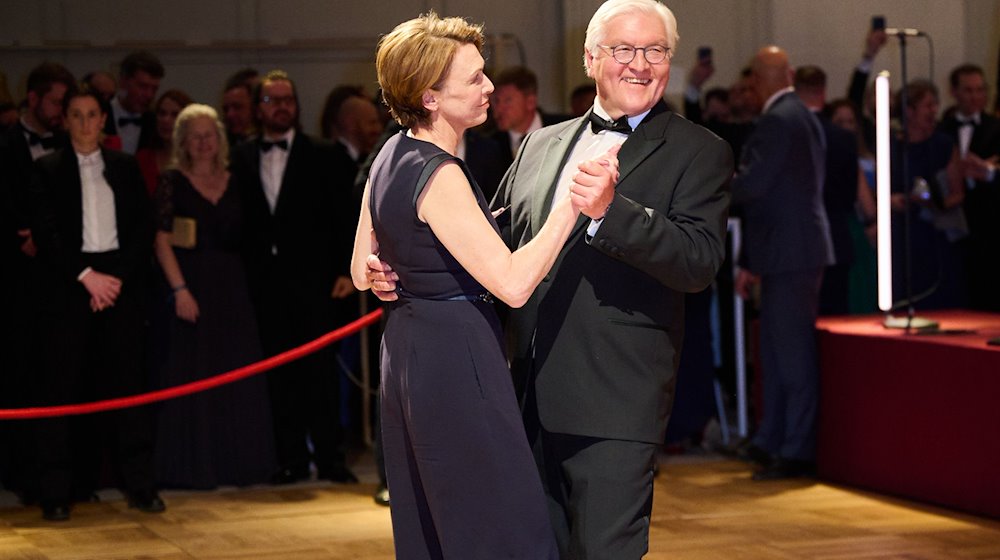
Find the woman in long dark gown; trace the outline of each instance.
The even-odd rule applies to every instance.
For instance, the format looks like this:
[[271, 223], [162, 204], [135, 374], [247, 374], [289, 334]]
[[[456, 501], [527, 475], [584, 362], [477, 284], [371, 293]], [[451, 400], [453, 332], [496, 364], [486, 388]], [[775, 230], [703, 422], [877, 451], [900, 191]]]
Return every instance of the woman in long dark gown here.
[[398, 272], [399, 300], [392, 303], [382, 343], [381, 423], [396, 552], [398, 559], [462, 558], [466, 560], [503, 558], [554, 559], [558, 555], [541, 485], [523, 427], [501, 342], [500, 325], [491, 301], [492, 295], [515, 307], [523, 304], [550, 268], [577, 220], [581, 200], [595, 180], [613, 180], [618, 170], [614, 152], [581, 165], [581, 172], [568, 182], [569, 193], [553, 201], [553, 210], [531, 242], [512, 254], [499, 236], [485, 199], [462, 161], [455, 156], [466, 129], [484, 122], [492, 84], [483, 72], [481, 29], [458, 18], [440, 19], [433, 13], [403, 23], [381, 40], [376, 59], [379, 82], [394, 117], [407, 129], [386, 142], [374, 163], [364, 195], [352, 266], [355, 285], [362, 291], [371, 287], [365, 260], [374, 251], [370, 233], [374, 229], [383, 258]]
[[[239, 250], [242, 222], [238, 191], [230, 185], [225, 134], [213, 108], [199, 104], [187, 106], [176, 119], [172, 167], [161, 175], [156, 195], [157, 215], [156, 255], [168, 287], [155, 332], [167, 339], [159, 341], [166, 354], [158, 361], [160, 386], [173, 386], [208, 377], [260, 360], [261, 350]], [[158, 478], [164, 487], [208, 489], [221, 485], [246, 485], [266, 482], [275, 466], [270, 414], [264, 378], [254, 377], [219, 388], [166, 402], [159, 412], [156, 463]]]

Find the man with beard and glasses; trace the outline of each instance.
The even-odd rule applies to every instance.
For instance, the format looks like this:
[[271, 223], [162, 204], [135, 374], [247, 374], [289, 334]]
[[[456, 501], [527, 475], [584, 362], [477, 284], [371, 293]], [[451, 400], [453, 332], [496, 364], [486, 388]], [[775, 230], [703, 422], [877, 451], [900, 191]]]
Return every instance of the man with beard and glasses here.
[[[293, 80], [283, 71], [275, 70], [265, 75], [254, 91], [254, 109], [261, 134], [235, 148], [232, 160], [234, 179], [244, 203], [244, 256], [264, 351], [269, 357], [312, 340], [334, 328], [352, 312], [344, 307], [346, 300], [331, 297], [337, 284], [351, 283], [349, 269], [356, 209], [345, 203], [342, 194], [351, 192], [353, 162], [330, 143], [307, 135], [300, 131], [298, 98]], [[339, 379], [334, 360], [336, 348], [329, 348], [268, 372], [279, 467], [271, 481], [280, 485], [310, 478], [310, 461], [314, 462], [319, 478], [339, 482], [357, 482], [355, 475], [347, 468], [340, 417]]]

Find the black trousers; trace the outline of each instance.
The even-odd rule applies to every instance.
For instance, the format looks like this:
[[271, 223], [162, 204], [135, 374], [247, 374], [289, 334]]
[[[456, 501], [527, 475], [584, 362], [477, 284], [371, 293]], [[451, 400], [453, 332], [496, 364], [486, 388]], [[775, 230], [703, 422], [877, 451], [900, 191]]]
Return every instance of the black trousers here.
[[606, 439], [549, 432], [540, 424], [533, 392], [529, 387], [524, 406], [524, 419], [535, 460], [540, 473], [561, 558], [565, 560], [640, 560], [647, 552], [653, 496], [654, 467], [658, 445], [653, 443]]
[[[81, 284], [74, 285], [63, 305], [50, 305], [45, 321], [39, 382], [34, 392], [37, 405], [69, 404], [138, 394], [145, 390], [147, 375], [143, 368], [144, 318], [144, 286], [125, 282], [114, 306], [97, 313], [90, 309], [90, 296]], [[97, 485], [102, 450], [108, 445], [119, 482], [126, 493], [145, 493], [154, 490], [152, 418], [147, 408], [128, 408], [92, 415], [61, 417], [39, 420], [34, 427], [39, 470], [39, 497], [42, 502], [69, 502], [76, 496], [89, 494]], [[113, 253], [87, 257], [96, 270], [118, 256]]]
[[[343, 431], [340, 419], [340, 394], [339, 373], [335, 361], [337, 344], [270, 371], [267, 377], [272, 410], [277, 458], [280, 467], [294, 470], [307, 468], [311, 459], [315, 462], [320, 478], [324, 477], [329, 469], [344, 465], [346, 460]], [[269, 270], [264, 293], [255, 301], [263, 351], [268, 358], [315, 339], [335, 326], [335, 304], [326, 293], [311, 296], [276, 267]], [[309, 450], [308, 442], [312, 443], [313, 453]]]

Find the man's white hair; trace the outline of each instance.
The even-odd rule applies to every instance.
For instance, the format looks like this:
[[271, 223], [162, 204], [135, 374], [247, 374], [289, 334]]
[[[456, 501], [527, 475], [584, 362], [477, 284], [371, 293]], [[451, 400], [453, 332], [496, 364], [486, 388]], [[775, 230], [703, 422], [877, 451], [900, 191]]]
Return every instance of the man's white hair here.
[[[585, 41], [585, 51], [595, 55], [599, 44], [604, 41], [607, 25], [618, 16], [637, 13], [651, 17], [657, 17], [662, 20], [667, 38], [667, 47], [673, 51], [679, 39], [676, 20], [670, 9], [657, 0], [607, 0], [597, 10], [590, 21], [587, 29]], [[584, 55], [584, 65], [586, 69], [586, 55]]]

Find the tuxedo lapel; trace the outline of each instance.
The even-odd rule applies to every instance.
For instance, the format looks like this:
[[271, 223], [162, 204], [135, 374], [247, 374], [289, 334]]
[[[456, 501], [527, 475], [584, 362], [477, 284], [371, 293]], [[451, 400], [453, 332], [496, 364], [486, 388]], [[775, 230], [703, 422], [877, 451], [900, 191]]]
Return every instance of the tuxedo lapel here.
[[[536, 235], [541, 228], [550, 211], [555, 190], [558, 180], [575, 144], [588, 120], [585, 116], [577, 126], [570, 126], [566, 128], [546, 146], [541, 167], [539, 171], [537, 185], [533, 192], [531, 220], [532, 238]], [[547, 184], [546, 188], [540, 187]]]
[[654, 117], [667, 110], [665, 103], [660, 101], [652, 108], [648, 114], [622, 146], [618, 156], [619, 162], [619, 184], [625, 181], [628, 176], [638, 165], [652, 154], [664, 142], [665, 130], [670, 118], [656, 120]]
[[58, 196], [61, 204], [65, 205], [66, 210], [64, 215], [74, 220], [74, 241], [77, 251], [82, 245], [83, 223], [82, 187], [79, 164], [75, 151], [71, 147], [63, 150], [60, 158], [58, 174], [61, 178], [58, 185], [66, 187], [60, 189]]

